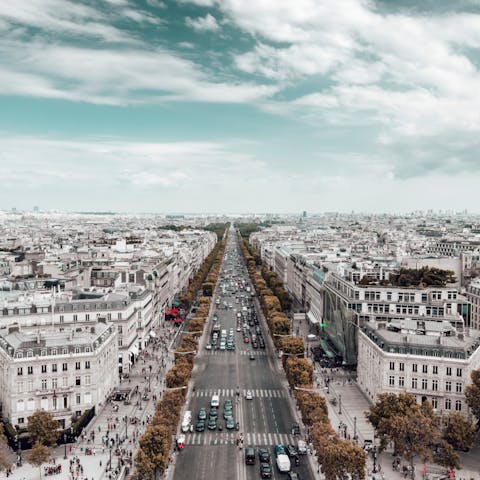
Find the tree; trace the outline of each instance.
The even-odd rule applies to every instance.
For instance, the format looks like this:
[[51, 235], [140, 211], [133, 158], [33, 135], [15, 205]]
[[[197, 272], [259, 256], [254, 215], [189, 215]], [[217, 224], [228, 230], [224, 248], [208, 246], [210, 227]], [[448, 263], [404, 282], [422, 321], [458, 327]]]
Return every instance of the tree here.
[[404, 414], [397, 414], [385, 419], [381, 420], [379, 427], [379, 431], [390, 441], [394, 442], [396, 453], [404, 458], [409, 462], [411, 467], [412, 479], [414, 474], [414, 459], [418, 456], [425, 460], [431, 459], [431, 455], [429, 446], [440, 438], [440, 433], [433, 420], [422, 412], [418, 405], [412, 407]]
[[305, 351], [305, 348], [303, 340], [301, 337], [284, 337], [279, 339], [278, 347], [286, 354], [297, 355], [303, 355]]
[[295, 395], [298, 402], [304, 424], [309, 425], [313, 425], [317, 423], [329, 423], [328, 410], [325, 399], [319, 394], [315, 392], [309, 392], [299, 390]]
[[466, 401], [473, 414], [476, 418], [479, 423], [480, 421], [480, 370], [473, 370], [471, 373], [472, 384], [467, 386], [465, 391]]
[[459, 456], [458, 455], [450, 444], [443, 440], [442, 440], [437, 448], [437, 454], [435, 457], [434, 462], [447, 468], [461, 469]]
[[4, 433], [2, 424], [0, 424], [0, 471], [7, 470], [12, 467], [12, 461], [11, 463], [8, 447]]
[[475, 426], [470, 423], [463, 415], [457, 412], [452, 412], [445, 420], [446, 425], [444, 429], [443, 436], [444, 440], [456, 450], [460, 450], [467, 451], [471, 446], [476, 437], [477, 432]]
[[310, 360], [302, 358], [292, 357], [288, 357], [285, 363], [285, 369], [287, 378], [289, 382], [292, 387], [304, 387], [311, 388], [313, 384], [313, 366]]
[[344, 478], [349, 475], [353, 477], [361, 480], [365, 479], [366, 459], [366, 453], [362, 448], [346, 440], [336, 439], [335, 440], [324, 443], [319, 453], [319, 461], [322, 465], [322, 470], [325, 475], [326, 480], [336, 480], [339, 478]]
[[27, 462], [32, 465], [39, 468], [40, 477], [41, 479], [41, 468], [42, 464], [47, 462], [50, 457], [50, 451], [48, 447], [44, 445], [37, 441], [32, 448], [29, 453], [27, 457]]
[[36, 410], [28, 419], [27, 429], [33, 442], [48, 446], [53, 445], [58, 439], [60, 425], [58, 421], [56, 421], [50, 413], [43, 410]]
[[159, 425], [149, 425], [144, 433], [139, 440], [139, 449], [135, 459], [138, 472], [144, 478], [151, 478], [155, 479], [158, 475], [162, 475], [168, 465], [168, 459], [171, 443], [171, 435], [169, 430], [165, 426]]

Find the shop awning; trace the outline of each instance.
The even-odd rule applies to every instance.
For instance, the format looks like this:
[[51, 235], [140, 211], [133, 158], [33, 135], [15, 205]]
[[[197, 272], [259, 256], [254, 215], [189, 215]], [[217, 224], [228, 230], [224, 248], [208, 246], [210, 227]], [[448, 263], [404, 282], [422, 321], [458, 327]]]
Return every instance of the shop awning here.
[[150, 337], [155, 338], [156, 338], [156, 334], [153, 330], [149, 332]]
[[135, 356], [138, 355], [139, 351], [138, 347], [134, 344], [130, 347], [129, 352], [129, 353], [135, 355]]
[[321, 323], [320, 322], [313, 314], [310, 310], [308, 313], [307, 311], [307, 317], [310, 323], [314, 325], [317, 324]]

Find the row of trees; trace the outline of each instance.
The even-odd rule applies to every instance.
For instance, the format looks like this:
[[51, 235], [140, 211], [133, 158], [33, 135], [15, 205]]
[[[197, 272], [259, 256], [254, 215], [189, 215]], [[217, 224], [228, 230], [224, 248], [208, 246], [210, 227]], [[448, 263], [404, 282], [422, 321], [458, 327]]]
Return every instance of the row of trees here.
[[476, 436], [476, 428], [465, 416], [458, 412], [454, 412], [447, 416], [442, 418], [435, 413], [430, 403], [426, 401], [422, 405], [418, 404], [414, 395], [405, 393], [397, 394], [384, 393], [379, 395], [376, 404], [371, 406], [366, 416], [375, 428], [376, 435], [380, 440], [380, 450], [384, 450], [391, 442], [394, 446], [395, 454], [403, 458], [410, 463], [413, 472], [414, 461], [418, 458], [424, 462], [433, 460], [442, 466], [454, 468], [460, 468], [459, 456], [454, 450], [466, 450], [471, 446]]
[[304, 424], [309, 427], [311, 438], [324, 474], [327, 480], [336, 480], [349, 474], [353, 477], [361, 480], [365, 479], [366, 455], [362, 448], [346, 440], [342, 439], [332, 427], [328, 415], [328, 410], [325, 398], [313, 390], [314, 374], [314, 368], [312, 362], [304, 357], [305, 345], [302, 338], [290, 336], [291, 332], [291, 326], [290, 321], [284, 312], [289, 310], [291, 306], [291, 300], [284, 288], [276, 273], [262, 267], [259, 274], [256, 266], [261, 264], [258, 254], [250, 243], [241, 238], [240, 245], [253, 284], [259, 297], [261, 305], [276, 347], [283, 352], [283, 365], [290, 387], [294, 391]]
[[[202, 335], [211, 305], [211, 297], [203, 296], [197, 300], [198, 306], [194, 316], [188, 323], [188, 334], [184, 335], [175, 353], [174, 365], [166, 374], [166, 387], [173, 390], [165, 391], [161, 399], [157, 402], [152, 420], [139, 440], [139, 446], [135, 459], [137, 473], [141, 479], [155, 479], [164, 473], [168, 465], [170, 451], [185, 400], [185, 393], [192, 374], [194, 363], [194, 357], [198, 347], [198, 338]], [[218, 275], [225, 250], [225, 241], [218, 241], [216, 246], [197, 273], [188, 290], [191, 306], [204, 280], [213, 283], [213, 289], [218, 279]], [[202, 293], [206, 293], [204, 288]], [[208, 270], [204, 269], [208, 266]]]

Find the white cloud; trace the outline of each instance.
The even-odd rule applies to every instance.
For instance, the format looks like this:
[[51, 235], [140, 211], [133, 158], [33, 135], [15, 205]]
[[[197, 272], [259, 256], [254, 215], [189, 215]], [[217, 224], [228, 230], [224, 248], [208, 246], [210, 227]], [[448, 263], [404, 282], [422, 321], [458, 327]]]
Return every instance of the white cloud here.
[[219, 31], [220, 27], [215, 18], [209, 13], [204, 17], [198, 17], [196, 18], [186, 17], [185, 22], [187, 26], [193, 29], [198, 32], [203, 32], [208, 31], [212, 32]]
[[166, 9], [167, 7], [167, 6], [164, 1], [158, 0], [147, 0], [147, 4], [152, 7], [163, 9]]
[[[8, 42], [0, 43], [0, 87], [4, 93], [59, 98], [103, 104], [119, 105], [148, 102], [156, 103], [177, 100], [184, 100], [214, 102], [248, 102], [271, 95], [276, 91], [276, 87], [259, 85], [251, 83], [226, 83], [212, 80], [192, 62], [175, 56], [163, 50], [152, 51], [135, 49], [121, 50], [108, 50], [61, 46], [54, 46], [42, 43], [31, 42], [27, 44], [18, 41]], [[9, 65], [8, 70], [1, 65]]]
[[215, 0], [178, 0], [180, 4], [181, 3], [189, 3], [194, 4], [201, 7], [211, 7], [215, 5]]

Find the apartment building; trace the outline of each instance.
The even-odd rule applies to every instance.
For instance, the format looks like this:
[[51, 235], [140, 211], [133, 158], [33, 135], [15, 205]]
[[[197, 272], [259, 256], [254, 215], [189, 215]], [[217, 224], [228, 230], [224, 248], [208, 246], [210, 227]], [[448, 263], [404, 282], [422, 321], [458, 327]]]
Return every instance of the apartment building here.
[[113, 325], [109, 325], [103, 321], [99, 321], [87, 330], [67, 329], [63, 331], [47, 331], [27, 332], [14, 325], [0, 330], [0, 399], [3, 419], [15, 426], [25, 427], [28, 418], [35, 410], [42, 409], [51, 413], [63, 428], [70, 425], [73, 417], [79, 416], [85, 411], [103, 404], [108, 397], [118, 385], [119, 379], [116, 366], [118, 362], [117, 332]]
[[466, 287], [466, 291], [465, 295], [471, 304], [471, 326], [476, 329], [480, 329], [480, 279], [476, 279]]
[[373, 403], [379, 393], [409, 393], [415, 395], [419, 404], [427, 399], [439, 414], [447, 414], [453, 411], [469, 414], [469, 410], [465, 400], [465, 388], [470, 382], [470, 374], [472, 370], [480, 368], [480, 331], [467, 328], [460, 332], [451, 325], [449, 321], [421, 321], [407, 318], [386, 323], [366, 322], [358, 330], [358, 356], [357, 379], [358, 385]]

